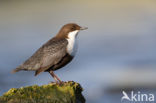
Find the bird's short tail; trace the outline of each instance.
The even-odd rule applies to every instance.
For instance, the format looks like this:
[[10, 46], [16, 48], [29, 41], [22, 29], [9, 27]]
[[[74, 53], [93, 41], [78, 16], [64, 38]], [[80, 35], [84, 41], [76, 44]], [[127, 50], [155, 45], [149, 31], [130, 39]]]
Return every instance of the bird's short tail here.
[[15, 73], [21, 70], [20, 68], [17, 68], [13, 70], [12, 69], [11, 73]]

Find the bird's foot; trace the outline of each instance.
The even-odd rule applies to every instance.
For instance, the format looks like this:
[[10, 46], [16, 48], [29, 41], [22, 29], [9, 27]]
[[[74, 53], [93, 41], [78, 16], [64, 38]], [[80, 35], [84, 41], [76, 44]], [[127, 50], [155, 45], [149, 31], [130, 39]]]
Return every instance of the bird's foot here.
[[60, 86], [61, 86], [65, 83], [63, 81], [59, 81], [56, 83]]
[[54, 81], [56, 82], [52, 81], [51, 80], [50, 84], [54, 84], [54, 83], [60, 86], [61, 86], [66, 82], [60, 81]]

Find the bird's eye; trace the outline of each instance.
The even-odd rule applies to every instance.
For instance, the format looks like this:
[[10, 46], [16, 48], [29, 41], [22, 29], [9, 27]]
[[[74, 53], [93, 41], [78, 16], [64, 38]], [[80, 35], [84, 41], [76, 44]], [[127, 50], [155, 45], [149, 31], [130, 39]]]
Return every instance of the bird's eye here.
[[74, 26], [73, 28], [72, 26], [71, 30], [75, 30]]
[[76, 28], [76, 26], [72, 26], [71, 30], [75, 30]]

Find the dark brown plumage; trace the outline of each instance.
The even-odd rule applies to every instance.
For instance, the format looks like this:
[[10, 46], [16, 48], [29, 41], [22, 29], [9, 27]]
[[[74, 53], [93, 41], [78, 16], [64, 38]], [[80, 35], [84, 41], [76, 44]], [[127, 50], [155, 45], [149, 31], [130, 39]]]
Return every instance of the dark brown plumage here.
[[[87, 28], [83, 28], [78, 25], [74, 23], [70, 23], [63, 26], [59, 32], [55, 37], [51, 39], [37, 50], [31, 57], [22, 64], [15, 69], [14, 68], [13, 73], [21, 70], [25, 70], [30, 71], [30, 70], [35, 71], [35, 76], [44, 71], [48, 71], [56, 81], [62, 82], [61, 81], [53, 72], [53, 71], [58, 69], [64, 66], [70, 62], [73, 58], [74, 56], [71, 55], [68, 51], [67, 45], [68, 47], [69, 43], [69, 40], [68, 42], [69, 37], [68, 34], [74, 31], [77, 31], [82, 30]], [[70, 35], [72, 35], [71, 33]]]

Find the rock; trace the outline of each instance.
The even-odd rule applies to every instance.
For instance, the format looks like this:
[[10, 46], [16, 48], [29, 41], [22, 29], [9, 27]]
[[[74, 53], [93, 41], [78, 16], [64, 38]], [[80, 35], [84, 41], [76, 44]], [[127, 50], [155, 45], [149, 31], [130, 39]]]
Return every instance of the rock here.
[[61, 86], [55, 83], [47, 84], [49, 85], [44, 85], [40, 86], [36, 85], [26, 87], [16, 88], [12, 88], [7, 92], [3, 94], [0, 98], [0, 103], [85, 103], [85, 99], [81, 93], [83, 89], [82, 88], [78, 83], [71, 81], [67, 82], [64, 82]]

